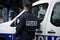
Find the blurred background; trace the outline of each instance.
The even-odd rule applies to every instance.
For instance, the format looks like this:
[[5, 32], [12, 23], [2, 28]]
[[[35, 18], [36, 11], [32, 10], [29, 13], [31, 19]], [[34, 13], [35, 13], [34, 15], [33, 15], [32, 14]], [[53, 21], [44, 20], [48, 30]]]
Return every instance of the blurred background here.
[[[0, 24], [6, 22], [13, 20], [23, 9], [23, 5], [28, 2], [29, 2], [33, 3], [37, 1], [42, 1], [40, 0], [0, 0]], [[46, 13], [47, 7], [48, 7], [48, 3], [44, 3], [46, 4], [41, 4], [37, 5], [32, 8], [32, 12], [39, 18], [40, 22], [42, 22]], [[12, 23], [11, 26], [16, 26], [16, 25], [18, 22], [18, 17], [17, 20]]]
[[0, 23], [6, 22], [11, 20], [15, 18], [13, 17], [16, 17], [23, 9], [23, 4], [27, 3], [25, 2], [31, 2], [33, 3], [39, 0], [0, 0]]

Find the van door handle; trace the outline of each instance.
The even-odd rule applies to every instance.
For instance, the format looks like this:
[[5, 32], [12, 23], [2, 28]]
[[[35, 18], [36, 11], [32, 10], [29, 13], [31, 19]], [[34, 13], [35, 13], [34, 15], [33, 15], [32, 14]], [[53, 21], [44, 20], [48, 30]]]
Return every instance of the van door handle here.
[[48, 31], [49, 34], [55, 34], [57, 32]]
[[36, 31], [36, 33], [43, 33], [43, 31]]

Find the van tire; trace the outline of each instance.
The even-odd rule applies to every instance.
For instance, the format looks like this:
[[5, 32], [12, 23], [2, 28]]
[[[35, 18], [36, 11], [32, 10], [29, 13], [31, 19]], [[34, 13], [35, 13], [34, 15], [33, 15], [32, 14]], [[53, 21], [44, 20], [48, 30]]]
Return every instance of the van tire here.
[[0, 40], [8, 40], [6, 38], [2, 37], [0, 37]]

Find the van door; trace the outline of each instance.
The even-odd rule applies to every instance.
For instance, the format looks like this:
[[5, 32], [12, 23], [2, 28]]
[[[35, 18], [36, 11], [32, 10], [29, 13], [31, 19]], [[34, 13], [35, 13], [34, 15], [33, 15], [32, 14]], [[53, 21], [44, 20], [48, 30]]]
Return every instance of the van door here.
[[[55, 36], [54, 38], [53, 36], [53, 40], [60, 40], [60, 4], [60, 0], [53, 0], [52, 4], [50, 6], [49, 15], [48, 16], [46, 28], [46, 35]], [[59, 36], [59, 37], [55, 37], [58, 36]], [[51, 38], [51, 40], [52, 40], [52, 39]]]
[[[40, 22], [41, 26], [38, 30], [37, 28], [36, 35], [40, 35], [43, 34], [44, 36], [45, 30], [45, 26], [46, 20], [45, 22], [44, 19], [46, 14], [46, 12], [48, 8], [48, 3], [43, 3], [39, 4], [33, 7], [33, 12], [38, 18]], [[45, 23], [42, 22], [44, 21]], [[43, 24], [43, 25], [42, 26], [42, 24]]]

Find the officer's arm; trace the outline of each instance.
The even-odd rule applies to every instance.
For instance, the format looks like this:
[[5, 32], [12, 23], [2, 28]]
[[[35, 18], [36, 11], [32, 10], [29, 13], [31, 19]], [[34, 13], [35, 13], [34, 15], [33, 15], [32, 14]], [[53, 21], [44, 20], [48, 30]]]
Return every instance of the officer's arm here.
[[24, 19], [25, 18], [21, 17], [19, 18], [20, 22], [17, 24], [16, 29], [16, 36], [21, 35], [23, 31], [24, 25], [25, 24]]

